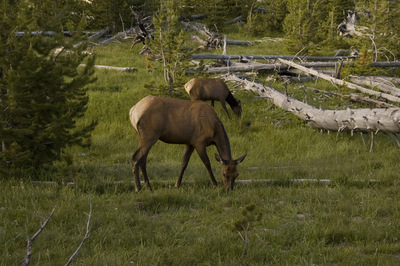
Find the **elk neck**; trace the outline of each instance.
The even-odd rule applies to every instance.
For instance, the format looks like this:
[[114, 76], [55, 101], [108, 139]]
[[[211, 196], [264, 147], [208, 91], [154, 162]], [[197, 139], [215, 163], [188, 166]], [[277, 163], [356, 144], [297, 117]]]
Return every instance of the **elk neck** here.
[[223, 160], [231, 160], [232, 158], [230, 144], [228, 136], [224, 127], [221, 121], [218, 122], [215, 128], [214, 142], [219, 154]]
[[233, 94], [229, 91], [228, 95], [226, 99], [226, 102], [229, 104], [231, 108], [238, 106], [238, 101], [234, 98]]

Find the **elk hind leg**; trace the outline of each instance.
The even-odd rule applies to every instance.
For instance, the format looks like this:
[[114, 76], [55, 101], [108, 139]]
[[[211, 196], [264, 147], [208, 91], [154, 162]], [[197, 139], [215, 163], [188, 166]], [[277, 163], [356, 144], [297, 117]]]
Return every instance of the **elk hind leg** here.
[[143, 175], [146, 186], [151, 192], [152, 190], [152, 188], [149, 181], [147, 171], [147, 159], [148, 151], [143, 158], [142, 160], [143, 160], [141, 164], [140, 165], [141, 170]]
[[139, 171], [140, 165], [142, 162], [142, 151], [139, 147], [133, 155], [131, 161], [134, 178], [135, 187], [135, 191], [138, 192], [141, 190], [141, 186], [139, 176]]
[[186, 145], [185, 147], [184, 154], [182, 160], [181, 168], [179, 176], [177, 181], [175, 185], [175, 187], [180, 187], [182, 180], [183, 175], [185, 170], [187, 167], [189, 160], [194, 149], [195, 148], [191, 145]]
[[148, 177], [147, 172], [146, 163], [148, 154], [151, 147], [156, 143], [158, 139], [154, 139], [146, 142], [145, 141], [146, 145], [141, 145], [140, 143], [139, 147], [132, 157], [132, 167], [135, 180], [135, 192], [139, 192], [141, 188], [139, 176], [139, 167], [142, 172], [146, 185], [149, 190], [152, 190]]

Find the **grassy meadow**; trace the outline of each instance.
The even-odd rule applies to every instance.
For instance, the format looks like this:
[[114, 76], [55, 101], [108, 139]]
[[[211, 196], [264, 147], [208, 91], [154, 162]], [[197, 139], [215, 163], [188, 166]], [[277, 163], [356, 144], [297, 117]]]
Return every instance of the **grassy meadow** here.
[[[184, 175], [181, 189], [174, 188], [179, 169], [184, 146], [158, 143], [150, 151], [147, 166], [153, 193], [144, 188], [139, 194], [134, 192], [130, 159], [137, 146], [136, 134], [129, 122], [128, 113], [131, 107], [143, 97], [158, 92], [145, 89], [145, 84], [162, 82], [162, 73], [155, 69], [150, 73], [145, 69], [146, 61], [139, 53], [141, 44], [132, 48], [129, 42], [95, 47], [96, 64], [138, 68], [134, 73], [96, 70], [97, 81], [89, 86], [90, 101], [86, 115], [78, 123], [84, 124], [96, 119], [99, 123], [90, 140], [91, 148], [70, 148], [74, 166], [64, 166], [62, 173], [45, 172], [39, 179], [56, 181], [57, 185], [39, 184], [26, 180], [2, 181], [0, 190], [0, 265], [20, 265], [27, 252], [27, 238], [33, 236], [56, 205], [55, 211], [48, 224], [33, 244], [31, 265], [63, 265], [78, 247], [85, 235], [90, 205], [92, 209], [90, 220], [90, 235], [73, 261], [77, 265], [395, 265], [400, 262], [400, 201], [399, 166], [400, 150], [393, 140], [381, 133], [376, 135], [373, 152], [369, 152], [369, 136], [364, 136], [368, 146], [363, 145], [361, 137], [350, 133], [324, 132], [311, 128], [291, 114], [273, 106], [269, 101], [229, 84], [244, 108], [242, 117], [229, 120], [217, 102], [216, 109], [227, 130], [234, 158], [247, 154], [246, 159], [238, 167], [240, 174], [233, 192], [225, 193], [219, 173], [219, 163], [214, 160], [215, 147], [209, 147], [208, 152], [219, 187], [212, 188], [208, 173], [195, 152]], [[299, 84], [288, 85], [288, 92], [301, 100], [307, 92], [308, 102], [327, 108], [345, 108], [349, 103], [342, 99], [334, 99], [299, 89]], [[228, 54], [282, 54], [280, 41], [263, 41], [248, 47], [228, 47]], [[337, 90], [331, 84], [315, 80], [307, 85], [328, 90]], [[330, 182], [293, 182], [294, 178]], [[271, 82], [272, 86], [280, 90], [284, 89], [281, 82]], [[263, 82], [267, 76], [258, 76], [258, 81]], [[75, 186], [66, 186], [66, 182], [75, 182]]]

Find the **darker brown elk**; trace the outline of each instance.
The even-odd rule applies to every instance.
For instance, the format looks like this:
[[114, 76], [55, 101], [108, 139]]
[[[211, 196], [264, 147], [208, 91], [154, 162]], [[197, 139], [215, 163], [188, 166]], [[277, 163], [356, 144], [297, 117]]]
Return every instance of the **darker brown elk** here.
[[191, 100], [199, 100], [206, 101], [210, 100], [213, 107], [214, 107], [214, 101], [218, 101], [220, 102], [228, 117], [230, 117], [228, 112], [226, 106], [225, 102], [227, 102], [235, 114], [239, 117], [241, 116], [242, 109], [240, 101], [235, 99], [225, 82], [221, 79], [205, 78], [193, 78], [185, 84], [185, 90], [189, 95]]
[[206, 146], [215, 145], [219, 154], [215, 154], [215, 158], [222, 164], [221, 172], [223, 181], [227, 191], [233, 190], [236, 177], [238, 176], [237, 165], [244, 160], [246, 155], [242, 156], [235, 160], [232, 159], [229, 139], [222, 123], [213, 108], [204, 102], [183, 100], [171, 98], [163, 98], [152, 96], [147, 96], [130, 109], [130, 120], [138, 135], [138, 148], [132, 157], [132, 167], [134, 176], [136, 193], [141, 189], [139, 177], [139, 169], [141, 170], [147, 188], [151, 190], [151, 186], [147, 175], [146, 164], [148, 154], [151, 148], [158, 140], [172, 144], [182, 144], [186, 145], [184, 151], [179, 176], [175, 186], [179, 187], [181, 183], [184, 172], [188, 164], [192, 152], [196, 150], [207, 170], [212, 182], [213, 186], [217, 186], [217, 182], [214, 177], [209, 159], [206, 152]]

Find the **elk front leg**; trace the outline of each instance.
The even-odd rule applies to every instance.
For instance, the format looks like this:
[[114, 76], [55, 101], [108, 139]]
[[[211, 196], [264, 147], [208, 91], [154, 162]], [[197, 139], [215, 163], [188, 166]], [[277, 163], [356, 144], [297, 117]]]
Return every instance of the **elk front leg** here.
[[230, 120], [230, 115], [229, 114], [226, 106], [225, 101], [221, 101], [221, 104], [227, 115]]
[[180, 187], [182, 180], [182, 179], [184, 172], [187, 167], [189, 160], [194, 149], [194, 147], [190, 145], [186, 145], [185, 147], [184, 154], [182, 160], [180, 173], [177, 181], [175, 185], [175, 187]]
[[200, 157], [208, 172], [211, 179], [211, 181], [214, 187], [218, 186], [217, 185], [217, 182], [214, 176], [211, 168], [211, 164], [208, 157], [206, 151], [206, 147], [204, 146], [200, 146], [202, 147], [196, 147], [196, 150]]

